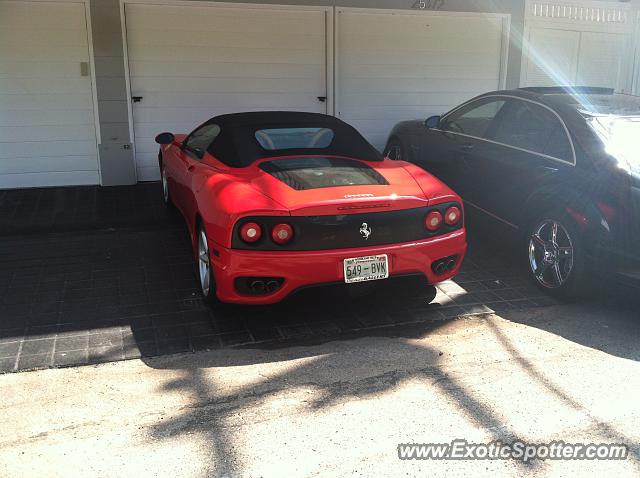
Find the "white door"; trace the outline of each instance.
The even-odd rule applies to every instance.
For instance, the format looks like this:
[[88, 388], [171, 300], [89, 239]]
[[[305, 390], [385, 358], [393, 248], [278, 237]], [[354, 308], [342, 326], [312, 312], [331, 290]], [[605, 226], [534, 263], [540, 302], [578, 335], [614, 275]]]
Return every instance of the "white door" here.
[[531, 57], [527, 63], [526, 78], [526, 86], [540, 86], [571, 85], [575, 84], [578, 67], [578, 57], [580, 49], [580, 33], [576, 31], [535, 28], [530, 31], [528, 41], [528, 53]]
[[219, 114], [261, 110], [292, 110], [327, 113], [326, 61], [326, 13], [324, 9], [264, 7], [146, 5], [133, 3], [125, 5], [128, 59], [132, 97], [141, 97], [140, 101], [132, 103], [138, 180], [158, 180], [156, 133], [164, 131], [187, 133], [206, 120]]
[[94, 118], [94, 109], [84, 3], [1, 1], [0, 6], [0, 188], [93, 184], [99, 183], [99, 175]]
[[621, 92], [630, 92], [633, 60], [633, 33], [635, 26], [635, 15], [629, 5], [624, 3], [588, 2], [572, 3], [564, 0], [548, 1], [527, 0], [526, 6], [525, 27], [521, 82], [522, 86], [547, 86], [570, 85], [602, 87], [612, 88]]
[[442, 113], [475, 95], [500, 88], [501, 83], [505, 35], [507, 20], [505, 16], [486, 14], [427, 13], [412, 11], [392, 11], [344, 8], [337, 11], [336, 68], [336, 115], [358, 128], [376, 148], [382, 149], [394, 124], [401, 120], [423, 118]]
[[627, 62], [631, 61], [630, 47], [631, 36], [627, 34], [619, 34], [600, 32], [584, 32], [547, 28], [533, 28], [529, 30], [526, 54], [526, 62], [523, 86], [545, 86], [572, 85], [614, 88], [619, 91], [627, 90], [628, 78]]

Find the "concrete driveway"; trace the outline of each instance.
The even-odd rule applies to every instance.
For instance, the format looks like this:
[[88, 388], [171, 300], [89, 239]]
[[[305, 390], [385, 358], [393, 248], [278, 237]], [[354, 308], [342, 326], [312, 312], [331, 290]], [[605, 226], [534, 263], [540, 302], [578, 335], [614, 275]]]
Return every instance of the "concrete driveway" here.
[[546, 305], [553, 302], [525, 278], [502, 241], [473, 239], [461, 273], [453, 280], [439, 285], [437, 291], [415, 278], [381, 281], [379, 291], [366, 298], [348, 297], [342, 287], [309, 289], [283, 304], [270, 307], [207, 307], [201, 299], [186, 227], [177, 212], [165, 209], [160, 200], [160, 184], [146, 183], [135, 186], [111, 188], [83, 187], [0, 191], [0, 373], [89, 364], [311, 337], [324, 338], [414, 322], [436, 321], [464, 315]]
[[[640, 410], [636, 404], [640, 387], [640, 326], [633, 302], [615, 308], [609, 302], [565, 305], [371, 331], [351, 340], [303, 342], [225, 350], [0, 376], [2, 427], [0, 431], [0, 476], [17, 476], [275, 476], [637, 476], [640, 472]], [[399, 461], [397, 447], [399, 443], [449, 442], [456, 439], [478, 442], [523, 440], [527, 442], [626, 443], [631, 453], [625, 461], [455, 461]]]

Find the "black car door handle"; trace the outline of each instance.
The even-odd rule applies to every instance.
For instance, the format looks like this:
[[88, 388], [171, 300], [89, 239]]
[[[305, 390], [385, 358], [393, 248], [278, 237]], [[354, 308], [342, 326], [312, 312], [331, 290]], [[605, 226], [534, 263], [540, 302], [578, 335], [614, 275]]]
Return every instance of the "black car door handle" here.
[[191, 172], [192, 171], [196, 168], [195, 167], [194, 165], [189, 165], [187, 168], [187, 170]]

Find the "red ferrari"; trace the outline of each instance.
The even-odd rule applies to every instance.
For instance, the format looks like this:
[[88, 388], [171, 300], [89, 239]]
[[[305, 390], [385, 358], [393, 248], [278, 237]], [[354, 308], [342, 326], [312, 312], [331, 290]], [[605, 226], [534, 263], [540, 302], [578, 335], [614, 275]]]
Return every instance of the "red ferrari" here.
[[201, 290], [207, 301], [252, 304], [276, 303], [302, 287], [341, 282], [351, 284], [386, 279], [391, 276], [423, 274], [432, 285], [457, 275], [466, 251], [462, 199], [446, 185], [415, 165], [383, 158], [353, 127], [332, 116], [294, 112], [257, 112], [218, 116], [201, 125], [188, 135], [164, 133], [157, 136], [164, 201], [177, 207], [186, 220], [196, 256]]

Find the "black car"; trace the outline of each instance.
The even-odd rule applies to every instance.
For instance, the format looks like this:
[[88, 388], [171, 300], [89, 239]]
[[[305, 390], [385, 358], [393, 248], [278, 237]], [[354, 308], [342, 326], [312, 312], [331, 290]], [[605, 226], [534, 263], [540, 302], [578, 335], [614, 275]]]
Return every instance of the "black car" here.
[[[640, 157], [640, 97], [618, 94], [609, 89], [580, 87], [541, 87], [492, 92], [481, 95], [455, 108], [443, 116], [399, 123], [392, 131], [385, 152], [388, 157], [414, 162], [446, 182], [463, 197], [468, 208], [481, 212], [518, 234], [531, 276], [539, 286], [557, 295], [576, 296], [596, 276], [616, 277], [637, 286], [640, 279]], [[502, 240], [496, 227], [496, 241]]]

